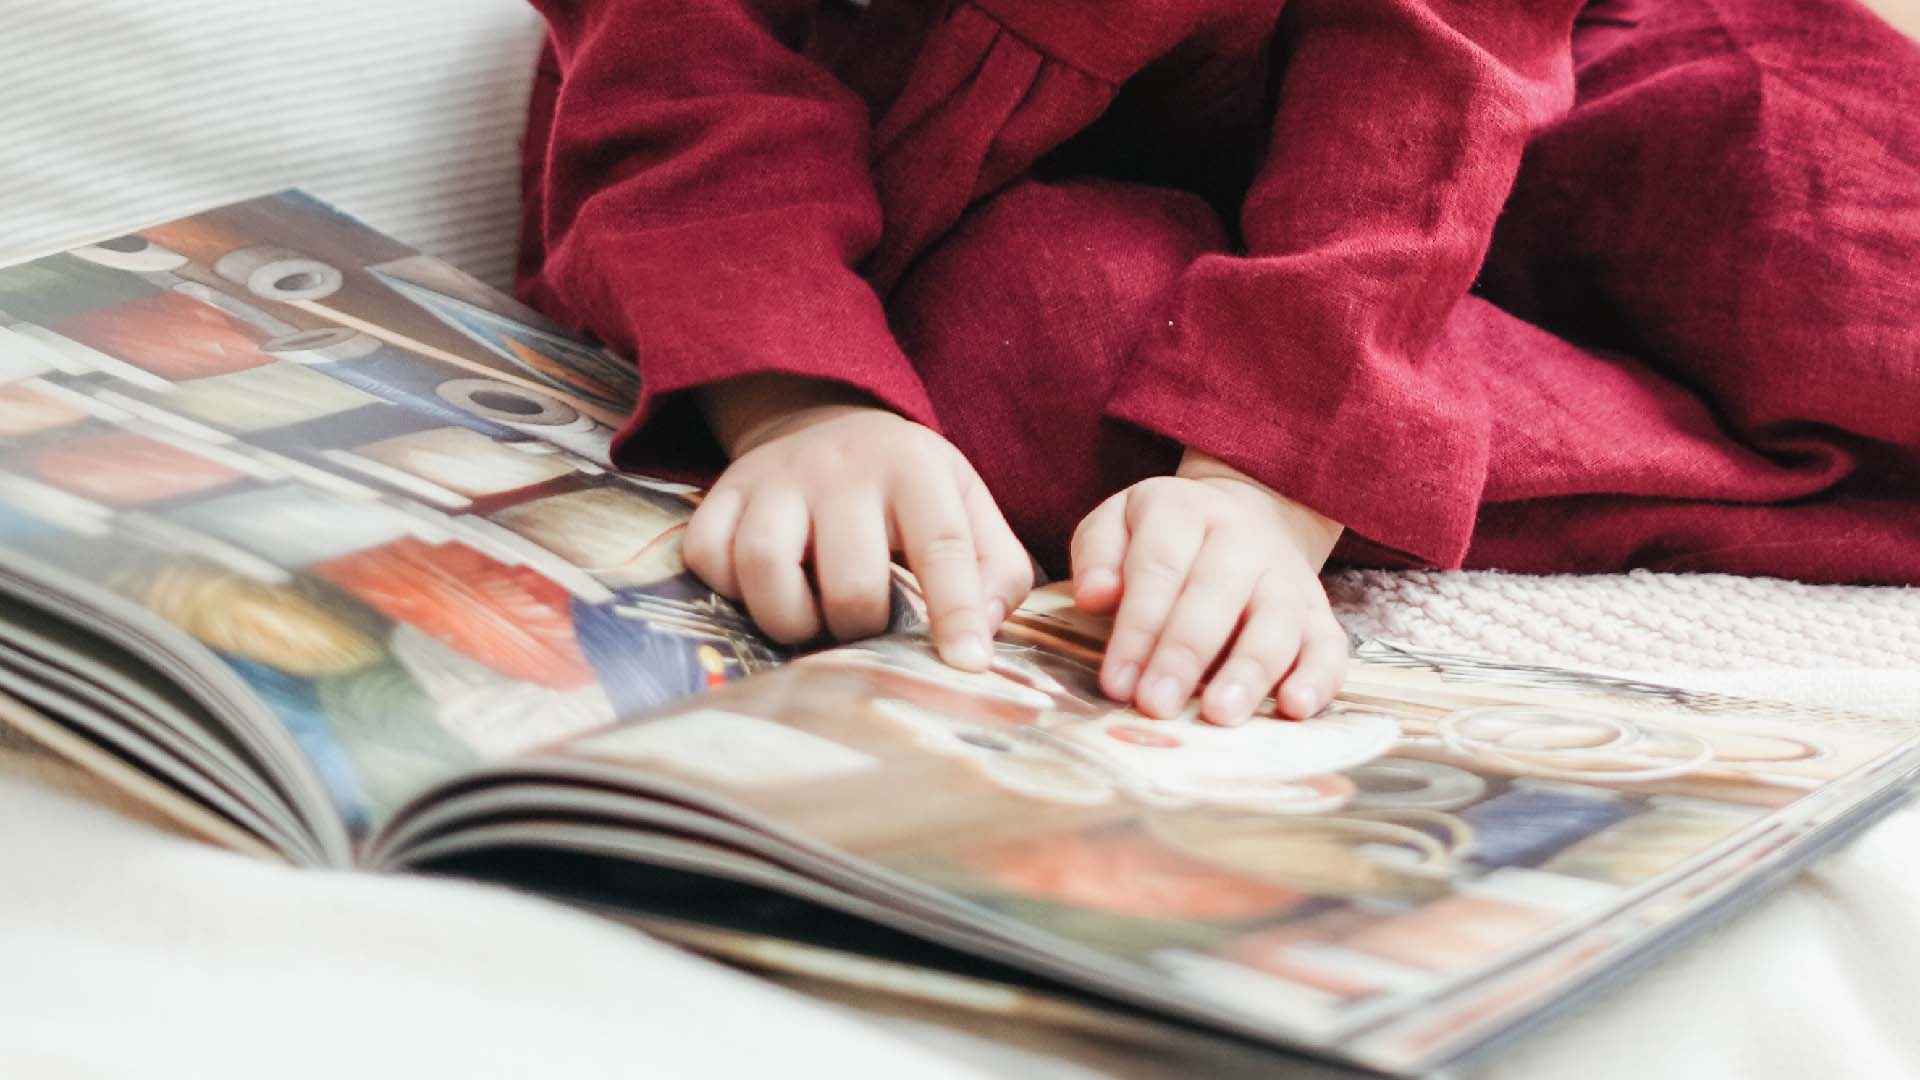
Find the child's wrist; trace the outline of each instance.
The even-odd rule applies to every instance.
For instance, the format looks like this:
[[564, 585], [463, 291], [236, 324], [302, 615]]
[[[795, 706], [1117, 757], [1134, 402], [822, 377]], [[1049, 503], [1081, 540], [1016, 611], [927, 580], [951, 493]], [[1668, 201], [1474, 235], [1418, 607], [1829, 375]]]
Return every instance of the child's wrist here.
[[848, 385], [828, 380], [782, 374], [749, 375], [697, 389], [697, 399], [711, 431], [731, 461], [780, 435], [819, 420], [854, 411], [883, 408], [870, 396]]
[[1189, 448], [1184, 452], [1175, 474], [1183, 478], [1210, 482], [1239, 484], [1264, 494], [1277, 504], [1277, 508], [1290, 525], [1317, 569], [1325, 563], [1344, 531], [1342, 524], [1280, 493], [1256, 479], [1202, 452]]

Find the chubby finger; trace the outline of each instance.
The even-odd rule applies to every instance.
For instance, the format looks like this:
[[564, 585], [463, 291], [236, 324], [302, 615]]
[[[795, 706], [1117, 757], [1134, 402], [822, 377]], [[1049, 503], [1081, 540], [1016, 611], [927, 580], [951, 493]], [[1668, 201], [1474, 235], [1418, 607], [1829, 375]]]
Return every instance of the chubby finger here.
[[1135, 697], [1140, 675], [1182, 589], [1203, 540], [1203, 527], [1176, 514], [1158, 513], [1130, 522], [1130, 538], [1122, 566], [1122, 592], [1101, 673], [1101, 688], [1117, 701], [1131, 701]]
[[682, 539], [682, 555], [685, 566], [715, 592], [738, 601], [741, 595], [733, 564], [733, 541], [743, 506], [742, 496], [735, 488], [723, 487], [710, 492], [701, 502], [691, 517]]
[[942, 659], [956, 667], [976, 671], [985, 670], [991, 662], [980, 573], [971, 529], [957, 487], [950, 483], [929, 482], [925, 477], [899, 484], [893, 494], [894, 523], [907, 566], [917, 576], [926, 600], [932, 637]]
[[1307, 621], [1307, 629], [1294, 667], [1283, 679], [1275, 696], [1280, 714], [1293, 719], [1304, 719], [1317, 713], [1331, 701], [1343, 682], [1349, 651], [1348, 637], [1323, 604]]
[[1161, 719], [1177, 714], [1189, 701], [1202, 674], [1219, 656], [1247, 612], [1258, 576], [1259, 556], [1245, 544], [1217, 530], [1206, 537], [1146, 664], [1136, 698], [1141, 711]]
[[814, 579], [819, 601], [819, 610], [830, 633], [843, 642], [871, 636], [885, 631], [890, 611], [891, 565], [884, 509], [877, 497], [837, 496], [824, 501], [813, 514]]
[[1069, 553], [1075, 603], [1081, 609], [1094, 614], [1112, 613], [1119, 600], [1121, 591], [1121, 566], [1127, 549], [1129, 537], [1126, 516], [1126, 495], [1124, 491], [1105, 500], [1082, 520], [1071, 540]]
[[995, 634], [1008, 613], [1020, 604], [1032, 589], [1034, 577], [1032, 560], [1013, 532], [984, 484], [973, 476], [962, 479], [962, 500], [967, 512], [986, 600], [984, 615], [988, 636]]
[[760, 492], [743, 510], [732, 544], [734, 569], [743, 598], [754, 621], [773, 639], [789, 645], [812, 640], [820, 630], [819, 618], [803, 566], [811, 525], [805, 502], [796, 494], [777, 491]]
[[1226, 727], [1245, 723], [1294, 664], [1301, 651], [1303, 619], [1297, 594], [1289, 589], [1258, 590], [1247, 619], [1228, 654], [1202, 696], [1201, 717], [1206, 720]]

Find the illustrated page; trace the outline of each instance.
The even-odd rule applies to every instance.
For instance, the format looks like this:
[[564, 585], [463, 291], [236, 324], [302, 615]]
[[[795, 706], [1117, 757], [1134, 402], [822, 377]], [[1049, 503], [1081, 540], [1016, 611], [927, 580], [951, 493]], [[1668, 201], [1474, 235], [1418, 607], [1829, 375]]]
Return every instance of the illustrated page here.
[[23, 555], [137, 603], [226, 677], [226, 684], [263, 702], [295, 737], [353, 829], [365, 831], [411, 794], [475, 764], [600, 726], [766, 667], [779, 658], [733, 607], [683, 572], [677, 545], [697, 490], [613, 471], [608, 442], [636, 393], [632, 366], [567, 334], [525, 307], [298, 194], [285, 194], [206, 213], [0, 271], [0, 554]]
[[[728, 691], [566, 745], [565, 755], [667, 775], [999, 916], [1135, 969], [1303, 1042], [1338, 1047], [1383, 1067], [1403, 1068], [1595, 971], [1620, 948], [1669, 923], [1710, 883], [1739, 873], [1798, 829], [1797, 805], [1909, 745], [1910, 733], [1848, 727], [1817, 715], [1560, 672], [1530, 671], [1364, 646], [1339, 699], [1317, 718], [1297, 723], [1261, 716], [1238, 728], [1212, 727], [1192, 714], [1156, 722], [1101, 698], [1095, 679], [1105, 626], [1076, 612], [1061, 592], [1043, 589], [1010, 621], [989, 674], [966, 674], [940, 664], [922, 639], [898, 636], [809, 656]], [[1494, 977], [1551, 948], [1549, 959], [1504, 983]]]

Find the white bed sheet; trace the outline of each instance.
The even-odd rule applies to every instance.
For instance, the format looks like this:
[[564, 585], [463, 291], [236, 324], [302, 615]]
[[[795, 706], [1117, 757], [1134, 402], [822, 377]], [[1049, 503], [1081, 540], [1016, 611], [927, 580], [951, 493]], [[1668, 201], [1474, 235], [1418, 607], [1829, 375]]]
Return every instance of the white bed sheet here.
[[[824, 1005], [547, 903], [462, 883], [290, 872], [191, 844], [52, 792], [0, 778], [0, 1077], [714, 1076], [1181, 1075], [1194, 1067], [1091, 1042], [1031, 1051], [1032, 1031], [968, 1029]], [[512, 267], [516, 139], [538, 24], [518, 0], [0, 0], [0, 146], [0, 254], [42, 253], [72, 239], [283, 186], [296, 185], [499, 284]], [[1487, 1075], [1504, 1078], [1920, 1076], [1920, 1026], [1909, 988], [1920, 978], [1920, 815], [1902, 814], [1750, 915], [1721, 928], [1502, 1059]], [[1360, 576], [1339, 583], [1350, 620], [1436, 645], [1526, 641], [1529, 660], [1555, 657], [1659, 668], [1699, 683], [1831, 703], [1898, 708], [1920, 701], [1914, 593], [1775, 594], [1772, 602], [1836, 611], [1819, 659], [1851, 670], [1741, 672], [1751, 662], [1779, 663], [1779, 627], [1686, 626], [1684, 612], [1754, 602], [1746, 585], [1701, 579], [1602, 582]], [[1567, 621], [1568, 589], [1642, 616]], [[1920, 26], [1920, 3], [1882, 0], [1897, 21]], [[1562, 613], [1531, 628], [1510, 624], [1530, 604]], [[1649, 594], [1676, 608], [1677, 622], [1644, 619]]]

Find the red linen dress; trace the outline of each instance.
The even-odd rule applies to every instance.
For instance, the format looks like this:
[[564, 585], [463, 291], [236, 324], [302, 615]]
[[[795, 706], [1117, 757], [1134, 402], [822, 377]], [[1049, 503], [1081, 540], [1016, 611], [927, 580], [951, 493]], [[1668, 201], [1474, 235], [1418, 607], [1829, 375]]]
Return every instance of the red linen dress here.
[[684, 390], [733, 376], [776, 371], [840, 380], [945, 433], [974, 461], [1017, 529], [1055, 571], [1077, 520], [1108, 493], [1172, 466], [1182, 445], [1208, 452], [1349, 527], [1337, 558], [1371, 564], [1589, 571], [1644, 567], [1774, 574], [1818, 581], [1920, 582], [1920, 48], [1849, 0], [1526, 0], [974, 0], [950, 4], [878, 0], [866, 11], [798, 0], [537, 0], [551, 27], [527, 137], [522, 294], [637, 359], [645, 393], [620, 445], [630, 464], [716, 462]]

